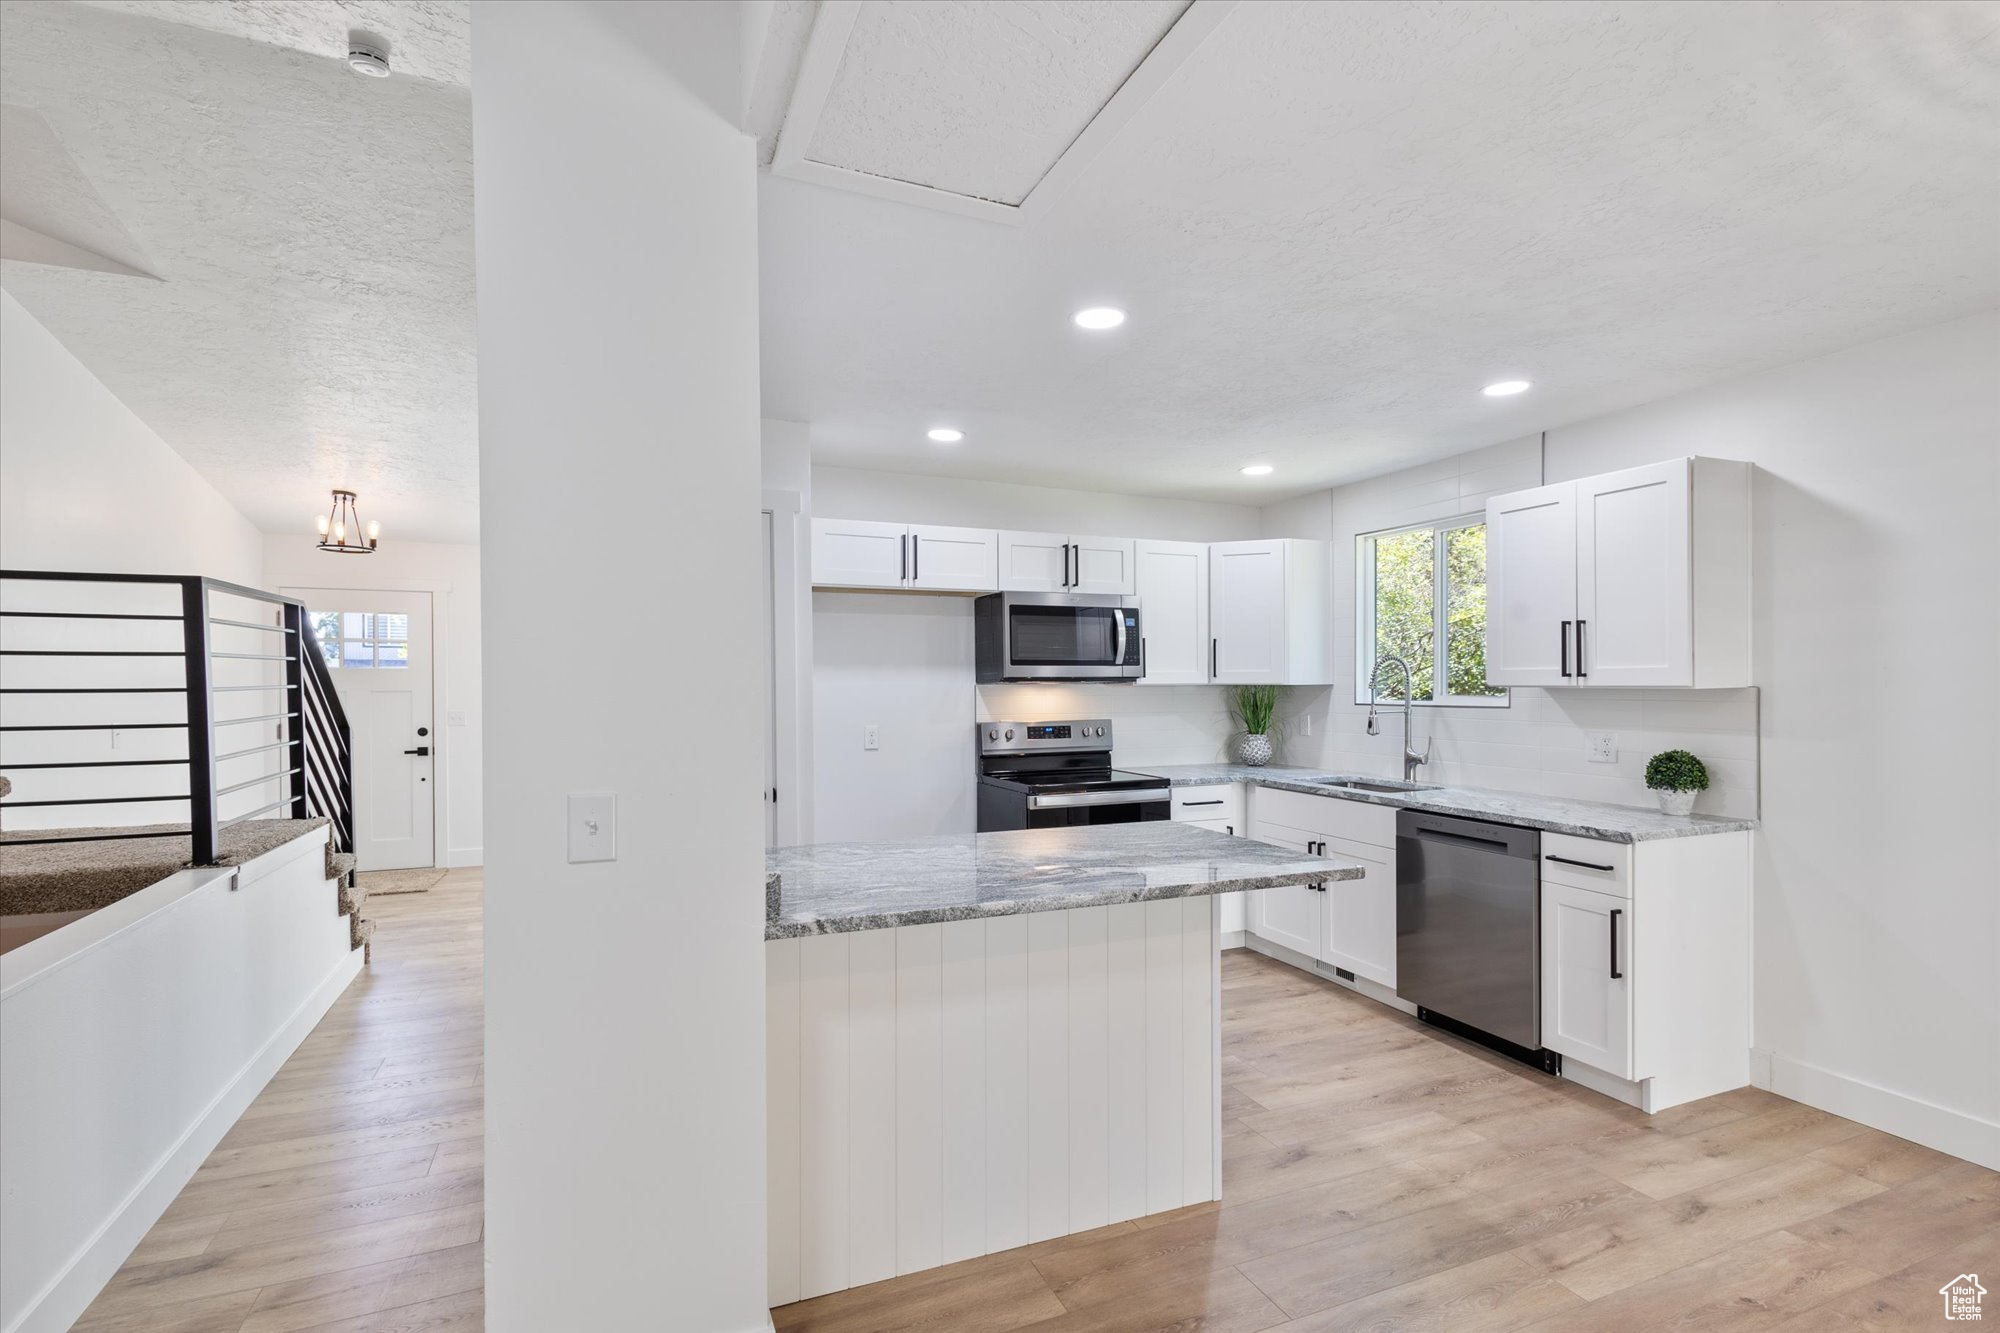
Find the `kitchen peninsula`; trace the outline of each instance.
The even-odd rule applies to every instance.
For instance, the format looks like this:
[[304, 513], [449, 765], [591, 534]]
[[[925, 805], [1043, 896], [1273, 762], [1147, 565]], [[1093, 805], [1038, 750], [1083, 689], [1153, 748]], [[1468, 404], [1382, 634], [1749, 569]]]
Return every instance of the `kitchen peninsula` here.
[[1176, 823], [1158, 822], [994, 832], [881, 844], [831, 844], [779, 849], [769, 853], [767, 936], [770, 1300], [775, 1305], [1220, 1197], [1218, 893], [1359, 879], [1362, 867]]

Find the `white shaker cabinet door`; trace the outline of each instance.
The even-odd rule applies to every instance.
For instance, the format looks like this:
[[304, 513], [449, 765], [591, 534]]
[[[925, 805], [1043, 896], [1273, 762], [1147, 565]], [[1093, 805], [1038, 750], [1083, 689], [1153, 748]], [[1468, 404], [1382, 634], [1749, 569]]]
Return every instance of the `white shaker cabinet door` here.
[[[1324, 895], [1310, 885], [1298, 885], [1249, 891], [1248, 930], [1266, 941], [1280, 945], [1308, 958], [1316, 958], [1321, 936], [1320, 919]], [[1309, 854], [1309, 842], [1304, 832], [1261, 824], [1254, 834], [1259, 841]]]
[[1695, 683], [1690, 535], [1690, 464], [1685, 458], [1576, 481], [1576, 671], [1580, 682], [1595, 686], [1689, 686]]
[[1497, 497], [1487, 505], [1487, 582], [1486, 675], [1489, 685], [1556, 686], [1582, 683], [1575, 677], [1574, 638], [1577, 538], [1575, 484], [1567, 482]]
[[993, 530], [917, 525], [910, 527], [911, 546], [909, 587], [942, 591], [994, 591], [997, 585], [997, 535]]
[[1285, 683], [1287, 672], [1286, 591], [1286, 550], [1282, 541], [1220, 543], [1210, 547], [1211, 622], [1209, 647], [1213, 682], [1229, 684]]
[[812, 522], [812, 580], [815, 586], [878, 588], [898, 588], [906, 586], [909, 529], [905, 524], [816, 518]]
[[1322, 941], [1316, 956], [1323, 962], [1391, 988], [1396, 985], [1397, 903], [1394, 852], [1385, 848], [1344, 839], [1332, 838], [1324, 840], [1325, 856], [1363, 866], [1364, 876], [1359, 880], [1328, 881], [1322, 897]]
[[1060, 534], [1003, 530], [997, 533], [999, 590], [1010, 592], [1062, 592], [1068, 590], [1069, 568], [1068, 536]]
[[1078, 536], [1070, 536], [1071, 551], [1070, 591], [1090, 595], [1129, 596], [1135, 593], [1135, 541], [1130, 539]]
[[1542, 882], [1542, 1044], [1584, 1064], [1628, 1079], [1634, 1077], [1631, 961], [1633, 957], [1633, 900], [1547, 880]]
[[1209, 682], [1209, 605], [1208, 546], [1201, 543], [1139, 540], [1135, 545], [1136, 586], [1140, 604], [1144, 673], [1139, 684], [1201, 684]]

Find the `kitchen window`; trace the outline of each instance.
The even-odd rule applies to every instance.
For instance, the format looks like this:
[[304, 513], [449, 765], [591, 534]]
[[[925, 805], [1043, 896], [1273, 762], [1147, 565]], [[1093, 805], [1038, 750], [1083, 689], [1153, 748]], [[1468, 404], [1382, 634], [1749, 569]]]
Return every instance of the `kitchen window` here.
[[[1508, 705], [1508, 690], [1485, 683], [1485, 524], [1482, 518], [1469, 517], [1363, 535], [1357, 541], [1357, 703], [1368, 703], [1370, 678], [1379, 663], [1392, 656], [1403, 658], [1411, 668], [1413, 703], [1429, 705], [1494, 707]], [[1402, 702], [1402, 673], [1390, 668], [1382, 672], [1378, 700]]]

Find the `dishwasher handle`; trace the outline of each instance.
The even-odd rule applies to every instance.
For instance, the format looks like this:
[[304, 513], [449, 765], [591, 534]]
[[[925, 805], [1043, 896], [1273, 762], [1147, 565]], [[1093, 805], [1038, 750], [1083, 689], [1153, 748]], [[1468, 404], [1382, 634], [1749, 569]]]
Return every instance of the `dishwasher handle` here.
[[1397, 817], [1397, 837], [1440, 843], [1512, 858], [1537, 859], [1539, 855], [1539, 833], [1533, 829], [1472, 819], [1410, 811], [1399, 811]]

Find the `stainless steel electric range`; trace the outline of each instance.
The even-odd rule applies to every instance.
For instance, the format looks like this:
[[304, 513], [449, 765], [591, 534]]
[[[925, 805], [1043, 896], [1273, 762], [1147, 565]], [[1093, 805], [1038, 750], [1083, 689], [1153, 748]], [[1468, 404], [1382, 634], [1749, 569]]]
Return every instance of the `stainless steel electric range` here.
[[1171, 814], [1170, 787], [1166, 779], [1115, 769], [1112, 763], [1113, 725], [1108, 719], [1047, 722], [989, 722], [977, 726], [979, 778], [977, 828], [980, 832], [1018, 829], [1167, 820]]

